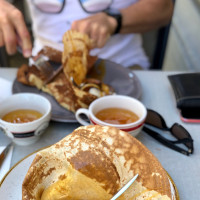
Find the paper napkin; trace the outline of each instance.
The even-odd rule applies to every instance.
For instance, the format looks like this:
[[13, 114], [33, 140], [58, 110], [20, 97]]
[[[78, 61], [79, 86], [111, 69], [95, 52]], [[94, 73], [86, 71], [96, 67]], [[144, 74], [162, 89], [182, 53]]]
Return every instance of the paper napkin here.
[[0, 102], [7, 98], [8, 97], [12, 95], [12, 82], [0, 77]]

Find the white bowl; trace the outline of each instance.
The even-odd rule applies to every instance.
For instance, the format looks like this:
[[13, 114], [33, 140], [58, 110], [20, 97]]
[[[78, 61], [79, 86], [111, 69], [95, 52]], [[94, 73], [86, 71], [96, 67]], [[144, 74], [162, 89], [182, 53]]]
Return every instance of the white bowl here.
[[[40, 136], [48, 126], [51, 116], [51, 104], [48, 99], [40, 95], [31, 93], [19, 93], [11, 96], [6, 99], [2, 102], [0, 104], [0, 127], [7, 136], [13, 139], [13, 142], [20, 145], [28, 145], [36, 142], [40, 137]], [[38, 119], [30, 122], [22, 123], [12, 123], [2, 120], [2, 117], [6, 114], [10, 112], [19, 109], [30, 109], [35, 110], [41, 113], [42, 115], [43, 116]]]
[[[146, 118], [147, 112], [147, 110], [145, 106], [138, 100], [132, 97], [127, 96], [123, 95], [109, 95], [97, 99], [91, 103], [88, 109], [82, 108], [81, 108], [77, 110], [75, 115], [78, 122], [83, 125], [89, 125], [89, 124], [86, 120], [86, 118], [82, 118], [82, 114], [86, 115], [89, 120], [90, 120], [90, 124], [106, 126], [112, 126], [124, 131], [128, 132], [134, 137], [138, 135], [141, 131]], [[101, 110], [108, 108], [112, 108], [112, 107], [125, 109], [131, 111], [136, 114], [139, 118], [138, 120], [132, 123], [126, 124], [111, 124], [100, 120], [94, 115]]]

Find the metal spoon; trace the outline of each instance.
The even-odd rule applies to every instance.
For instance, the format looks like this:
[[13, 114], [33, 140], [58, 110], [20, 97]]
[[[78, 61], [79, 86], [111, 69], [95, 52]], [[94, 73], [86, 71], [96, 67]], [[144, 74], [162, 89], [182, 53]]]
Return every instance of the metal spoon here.
[[138, 175], [137, 173], [130, 181], [117, 192], [110, 200], [116, 200], [120, 195], [121, 197], [121, 194], [125, 192], [130, 186], [130, 184], [131, 186], [133, 182], [137, 179]]

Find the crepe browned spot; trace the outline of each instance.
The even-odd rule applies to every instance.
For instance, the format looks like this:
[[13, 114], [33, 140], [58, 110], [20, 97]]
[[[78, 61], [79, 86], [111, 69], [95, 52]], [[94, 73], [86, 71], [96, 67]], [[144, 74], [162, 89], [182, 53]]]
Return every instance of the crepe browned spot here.
[[172, 200], [172, 194], [169, 179], [167, 174], [158, 160], [143, 144], [129, 134], [113, 127], [93, 125], [88, 126], [82, 126], [75, 130], [69, 135], [57, 143], [48, 148], [38, 152], [25, 177], [22, 187], [22, 200], [50, 200], [67, 199], [108, 200], [136, 174], [139, 174], [138, 178], [131, 186], [119, 199], [122, 200]]
[[62, 61], [62, 51], [58, 50], [48, 46], [44, 46], [38, 54], [40, 55], [40, 54], [45, 56], [49, 58], [49, 60], [54, 62], [57, 63], [61, 63]]

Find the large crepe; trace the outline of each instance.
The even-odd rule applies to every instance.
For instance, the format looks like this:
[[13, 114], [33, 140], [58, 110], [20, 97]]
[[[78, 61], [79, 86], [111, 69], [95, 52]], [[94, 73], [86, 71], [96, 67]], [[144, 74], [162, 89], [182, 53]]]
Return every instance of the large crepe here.
[[51, 60], [55, 62], [59, 62], [62, 54], [62, 60], [63, 70], [50, 82], [46, 84], [48, 77], [40, 70], [36, 66], [32, 65], [33, 66], [22, 65], [19, 69], [17, 75], [17, 80], [22, 83], [27, 85], [34, 86], [43, 91], [53, 96], [59, 104], [70, 111], [74, 112], [80, 108], [87, 108], [90, 104], [93, 101], [99, 97], [112, 94], [114, 92], [112, 88], [100, 81], [96, 80], [86, 79], [87, 72], [95, 62], [97, 58], [89, 55], [90, 45], [91, 47], [91, 42], [88, 36], [84, 34], [74, 31], [69, 30], [64, 34], [63, 38], [64, 46], [64, 50], [62, 53], [49, 47], [46, 47], [38, 53], [41, 55], [42, 54], [46, 56]]
[[98, 200], [108, 200], [137, 173], [140, 175], [131, 186], [118, 200], [141, 200], [145, 199], [152, 200], [172, 200], [172, 195], [168, 175], [154, 155], [140, 142], [129, 134], [112, 127], [93, 125], [88, 126], [82, 126], [75, 130], [69, 135], [57, 143], [48, 148], [38, 152], [27, 173], [23, 182], [22, 189], [22, 200]]

